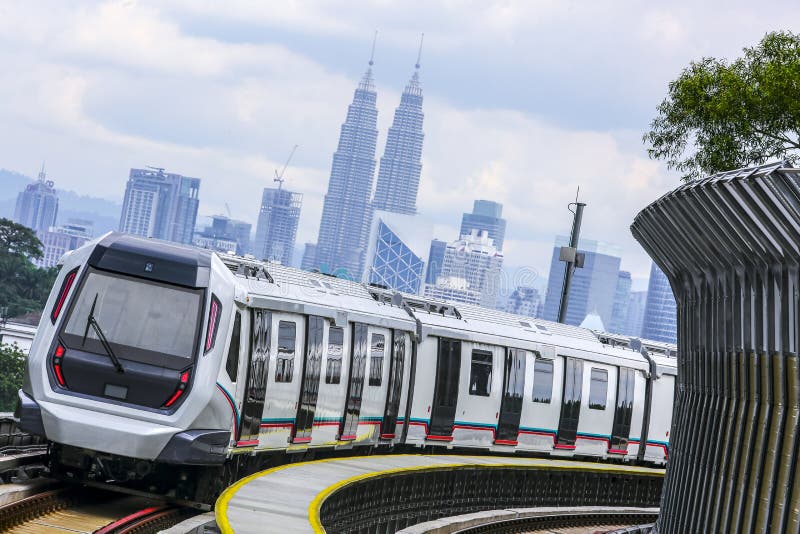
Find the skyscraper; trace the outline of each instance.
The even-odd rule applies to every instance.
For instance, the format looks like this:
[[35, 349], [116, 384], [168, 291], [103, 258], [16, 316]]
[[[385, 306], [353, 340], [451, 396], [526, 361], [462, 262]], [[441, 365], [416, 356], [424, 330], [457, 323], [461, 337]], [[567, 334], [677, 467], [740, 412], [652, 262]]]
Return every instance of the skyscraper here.
[[337, 149], [334, 154], [328, 188], [324, 201], [317, 246], [305, 248], [306, 254], [313, 253], [315, 257], [303, 257], [303, 266], [318, 268], [326, 272], [341, 273], [353, 279], [360, 279], [363, 269], [367, 236], [371, 220], [371, 196], [376, 162], [375, 153], [377, 134], [377, 121], [376, 94], [372, 73], [373, 58], [369, 62], [369, 67], [356, 88], [353, 100], [349, 106], [345, 121], [342, 125]]
[[172, 173], [165, 173], [163, 168], [148, 168], [146, 169], [131, 169], [126, 188], [119, 228], [120, 232], [188, 244], [192, 243], [197, 214], [200, 179], [188, 177]]
[[642, 326], [647, 297], [647, 291], [633, 291], [630, 293], [625, 328], [621, 333], [635, 337], [640, 337], [642, 334]]
[[611, 321], [607, 324], [608, 332], [620, 334], [624, 332], [626, 324], [627, 313], [630, 297], [630, 292], [632, 281], [630, 272], [626, 271], [619, 271], [614, 299], [612, 308]]
[[643, 320], [641, 336], [646, 339], [677, 344], [677, 315], [676, 304], [670, 284], [664, 273], [653, 263], [651, 267], [647, 296]]
[[498, 250], [502, 250], [506, 227], [506, 220], [502, 218], [502, 204], [493, 201], [485, 200], [475, 200], [472, 213], [463, 213], [460, 231], [460, 235], [468, 235], [471, 230], [487, 231], [489, 236], [493, 241], [494, 245]]
[[43, 165], [36, 182], [26, 186], [25, 190], [18, 194], [15, 208], [14, 221], [30, 228], [36, 232], [47, 232], [50, 227], [55, 225], [58, 211], [58, 200], [53, 181], [47, 180]]
[[447, 245], [447, 242], [437, 239], [431, 240], [428, 257], [428, 261], [425, 280], [426, 284], [435, 284], [440, 273], [444, 262], [444, 257]]
[[[575, 269], [572, 279], [565, 323], [577, 326], [581, 324], [588, 314], [595, 312], [599, 315], [604, 325], [610, 325], [617, 288], [621, 261], [618, 250], [612, 245], [585, 239], [581, 239], [578, 247], [579, 251], [585, 253], [584, 267]], [[552, 321], [557, 321], [559, 304], [564, 277], [564, 263], [559, 260], [560, 246], [568, 246], [569, 238], [558, 235], [553, 251], [549, 276], [543, 318]]]
[[284, 265], [290, 265], [294, 249], [302, 202], [302, 194], [280, 188], [264, 188], [255, 237], [254, 254], [257, 258], [278, 261]]
[[[503, 258], [503, 254], [496, 249], [485, 231], [472, 230], [470, 234], [464, 235], [458, 240], [448, 244], [446, 248], [441, 272], [434, 287], [440, 285], [445, 279], [450, 289], [468, 290], [480, 295], [480, 304], [484, 306], [494, 308], [498, 297]], [[454, 282], [460, 280], [466, 281], [466, 285], [462, 287]]]
[[395, 112], [392, 125], [388, 131], [384, 153], [381, 159], [375, 195], [373, 203], [375, 209], [405, 214], [416, 214], [416, 203], [422, 166], [423, 124], [424, 115], [422, 109], [423, 98], [419, 78], [419, 56], [413, 74], [402, 94], [400, 103]]

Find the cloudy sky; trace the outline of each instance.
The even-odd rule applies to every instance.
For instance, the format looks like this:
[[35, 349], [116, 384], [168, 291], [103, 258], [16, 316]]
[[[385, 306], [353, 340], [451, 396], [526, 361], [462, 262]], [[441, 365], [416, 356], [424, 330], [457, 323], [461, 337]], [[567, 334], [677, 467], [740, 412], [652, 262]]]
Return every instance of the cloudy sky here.
[[505, 252], [508, 267], [526, 267], [547, 277], [554, 235], [568, 233], [572, 218], [566, 208], [579, 185], [586, 210], [582, 235], [621, 246], [624, 265], [642, 285], [649, 272], [649, 260], [627, 230], [637, 210], [678, 184], [678, 175], [649, 160], [640, 139], [672, 79], [692, 60], [703, 56], [732, 57], [773, 29], [792, 29], [789, 23], [800, 19], [798, 2], [665, 2], [549, 0], [466, 1], [436, 0], [312, 2], [282, 1], [200, 1], [20, 2], [0, 0], [0, 167], [34, 176], [43, 158], [57, 187], [121, 201], [129, 168], [153, 165], [202, 179], [200, 215], [223, 213], [227, 202], [235, 216], [255, 223], [260, 193], [296, 143], [300, 146], [286, 175], [286, 186], [305, 194], [297, 242], [316, 241], [323, 197], [340, 126], [357, 81], [366, 67], [374, 29], [379, 31], [374, 70], [378, 93], [380, 153], [399, 95], [413, 70], [420, 33], [425, 33], [421, 75], [425, 96], [425, 145], [418, 207], [441, 239], [455, 239], [462, 211], [469, 211], [474, 198], [501, 201], [508, 224]]

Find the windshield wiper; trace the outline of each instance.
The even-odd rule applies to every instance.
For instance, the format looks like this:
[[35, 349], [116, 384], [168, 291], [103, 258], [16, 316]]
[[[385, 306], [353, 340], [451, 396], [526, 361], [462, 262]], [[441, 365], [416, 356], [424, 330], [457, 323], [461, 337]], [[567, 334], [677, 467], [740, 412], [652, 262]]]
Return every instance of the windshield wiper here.
[[96, 294], [87, 319], [87, 323], [82, 342], [82, 346], [85, 345], [90, 326], [92, 327], [115, 368], [118, 373], [124, 373], [124, 369], [121, 363], [113, 351], [94, 316], [94, 312], [99, 294]]

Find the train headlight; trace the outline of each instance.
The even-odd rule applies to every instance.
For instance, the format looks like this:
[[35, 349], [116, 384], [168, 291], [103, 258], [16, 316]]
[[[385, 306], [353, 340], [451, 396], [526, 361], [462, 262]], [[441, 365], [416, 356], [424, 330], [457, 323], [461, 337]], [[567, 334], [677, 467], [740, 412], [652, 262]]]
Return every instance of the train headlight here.
[[187, 388], [189, 383], [190, 373], [190, 369], [181, 373], [180, 377], [180, 381], [173, 395], [162, 405], [166, 408], [168, 408], [175, 404], [178, 400], [184, 393]]
[[66, 351], [64, 346], [59, 342], [54, 353], [52, 361], [53, 369], [56, 379], [61, 387], [66, 388], [66, 384], [63, 376], [62, 369], [62, 362]]
[[67, 297], [76, 277], [78, 271], [78, 267], [69, 272], [65, 277], [52, 311], [51, 314], [51, 321], [54, 325], [64, 306]]

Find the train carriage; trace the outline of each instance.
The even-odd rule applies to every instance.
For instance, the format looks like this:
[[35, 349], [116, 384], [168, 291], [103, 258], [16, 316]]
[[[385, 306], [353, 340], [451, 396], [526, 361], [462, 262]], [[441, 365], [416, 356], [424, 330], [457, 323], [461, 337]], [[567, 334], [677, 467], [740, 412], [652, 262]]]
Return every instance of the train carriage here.
[[53, 471], [63, 476], [162, 490], [173, 480], [201, 482], [168, 489], [178, 496], [207, 502], [221, 486], [254, 469], [310, 454], [337, 454], [403, 447], [423, 447], [560, 456], [582, 456], [660, 464], [666, 462], [676, 368], [674, 347], [517, 316], [473, 306], [447, 304], [282, 266], [112, 232], [66, 256], [30, 353], [18, 413], [22, 429], [46, 436], [53, 444]]

